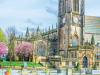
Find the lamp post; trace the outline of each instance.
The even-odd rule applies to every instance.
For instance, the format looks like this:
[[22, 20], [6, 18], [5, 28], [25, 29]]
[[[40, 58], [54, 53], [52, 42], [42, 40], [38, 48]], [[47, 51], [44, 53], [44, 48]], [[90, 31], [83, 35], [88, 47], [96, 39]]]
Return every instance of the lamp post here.
[[98, 58], [98, 51], [99, 43], [97, 43], [97, 60]]
[[47, 62], [48, 56], [48, 52], [49, 40], [47, 40], [47, 49], [46, 60], [46, 69], [48, 66], [47, 64], [48, 60]]

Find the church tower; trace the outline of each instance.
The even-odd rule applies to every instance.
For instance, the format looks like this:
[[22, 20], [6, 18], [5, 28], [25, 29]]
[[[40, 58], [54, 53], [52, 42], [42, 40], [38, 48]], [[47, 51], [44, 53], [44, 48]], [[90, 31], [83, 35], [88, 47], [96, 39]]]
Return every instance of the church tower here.
[[68, 49], [68, 47], [71, 46], [83, 45], [84, 35], [84, 0], [59, 0], [58, 11], [58, 31], [57, 29], [58, 33], [57, 31], [58, 35], [58, 45], [57, 49], [58, 47], [57, 51], [58, 55], [63, 55], [65, 57], [69, 56], [68, 55], [68, 51], [67, 53]]

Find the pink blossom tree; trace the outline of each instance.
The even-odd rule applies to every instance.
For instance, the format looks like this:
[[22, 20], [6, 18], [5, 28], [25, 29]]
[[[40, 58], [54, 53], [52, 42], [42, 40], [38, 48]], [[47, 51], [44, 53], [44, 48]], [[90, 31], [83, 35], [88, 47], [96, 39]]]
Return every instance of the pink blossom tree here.
[[6, 47], [5, 43], [1, 42], [0, 43], [0, 56], [6, 53]]
[[24, 57], [34, 56], [33, 55], [34, 47], [35, 47], [32, 43], [28, 42], [21, 42], [15, 49], [16, 56], [17, 54], [18, 56], [23, 58], [23, 62], [24, 61]]

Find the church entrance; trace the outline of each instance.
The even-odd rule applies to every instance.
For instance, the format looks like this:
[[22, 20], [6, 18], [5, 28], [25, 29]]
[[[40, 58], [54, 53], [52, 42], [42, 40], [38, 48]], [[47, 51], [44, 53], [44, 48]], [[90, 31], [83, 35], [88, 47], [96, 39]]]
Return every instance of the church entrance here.
[[84, 56], [83, 61], [83, 68], [87, 68], [87, 58], [88, 57]]

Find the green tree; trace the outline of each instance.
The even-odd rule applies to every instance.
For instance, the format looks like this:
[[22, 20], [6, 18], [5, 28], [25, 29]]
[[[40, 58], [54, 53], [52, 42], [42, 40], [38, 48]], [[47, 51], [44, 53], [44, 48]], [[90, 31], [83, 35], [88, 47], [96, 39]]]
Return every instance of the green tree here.
[[95, 60], [94, 68], [97, 68], [97, 62]]
[[92, 35], [91, 41], [91, 45], [95, 45], [94, 35]]
[[[14, 48], [14, 40], [15, 40], [15, 37], [13, 35], [10, 36], [9, 44], [8, 44], [8, 56], [10, 56], [10, 62], [12, 62], [12, 57], [14, 59], [14, 50], [16, 49]], [[9, 57], [8, 58], [9, 58]]]
[[0, 27], [0, 42], [5, 42], [6, 46], [7, 45], [7, 41], [5, 37], [5, 35]]
[[6, 37], [8, 40], [9, 42], [10, 38], [11, 35], [15, 37], [18, 33], [17, 29], [15, 28], [17, 27], [12, 26], [14, 27], [9, 27], [5, 30], [6, 32]]
[[80, 66], [80, 63], [78, 61], [77, 66], [77, 70]]
[[41, 55], [37, 55], [37, 52], [35, 50], [33, 55], [35, 64], [35, 66], [37, 62], [37, 58]]

